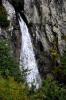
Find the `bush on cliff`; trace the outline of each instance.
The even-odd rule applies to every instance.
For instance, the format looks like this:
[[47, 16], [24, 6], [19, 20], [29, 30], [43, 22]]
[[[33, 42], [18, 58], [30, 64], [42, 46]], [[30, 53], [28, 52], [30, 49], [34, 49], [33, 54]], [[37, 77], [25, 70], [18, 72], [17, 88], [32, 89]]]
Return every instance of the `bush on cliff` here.
[[59, 82], [65, 85], [66, 85], [66, 50], [64, 50], [63, 56], [60, 57], [60, 62], [62, 63], [58, 66], [54, 67], [52, 72], [53, 72], [55, 79]]
[[[0, 74], [3, 78], [8, 78], [9, 76], [13, 76], [15, 80], [24, 82], [24, 77], [25, 77], [24, 72], [22, 72], [22, 76], [20, 70], [19, 69], [18, 63], [16, 61], [13, 55], [11, 52], [12, 52], [11, 49], [9, 45], [10, 45], [9, 42], [7, 39], [0, 39]], [[23, 71], [24, 71], [24, 70]]]

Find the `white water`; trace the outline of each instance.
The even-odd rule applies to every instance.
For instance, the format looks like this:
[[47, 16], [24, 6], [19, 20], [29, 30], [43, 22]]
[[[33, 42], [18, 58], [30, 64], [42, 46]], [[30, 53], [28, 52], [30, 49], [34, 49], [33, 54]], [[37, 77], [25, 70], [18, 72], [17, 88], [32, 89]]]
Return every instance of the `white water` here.
[[[20, 19], [19, 22], [22, 35], [22, 39], [21, 50], [20, 60], [20, 64], [24, 64], [23, 65], [25, 69], [29, 68], [27, 69], [30, 70], [30, 74], [27, 75], [26, 78], [28, 84], [31, 88], [31, 83], [34, 82], [33, 84], [37, 87], [35, 88], [39, 88], [40, 84], [41, 86], [41, 81], [40, 76], [38, 70], [37, 63], [36, 62], [34, 53], [32, 44], [31, 39], [27, 26], [21, 17], [20, 15]], [[20, 71], [22, 67], [23, 66], [20, 66]], [[21, 61], [22, 61], [22, 62], [21, 63]]]

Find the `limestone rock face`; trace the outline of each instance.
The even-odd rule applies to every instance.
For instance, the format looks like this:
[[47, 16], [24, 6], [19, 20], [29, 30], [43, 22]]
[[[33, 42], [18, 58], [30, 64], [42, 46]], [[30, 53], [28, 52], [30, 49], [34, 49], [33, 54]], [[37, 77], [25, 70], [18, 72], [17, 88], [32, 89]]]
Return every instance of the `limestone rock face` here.
[[[7, 2], [4, 5], [6, 10], [8, 14], [8, 19], [10, 20], [10, 24], [9, 29], [7, 29], [9, 34], [10, 34], [11, 39], [13, 44], [14, 49], [15, 47], [16, 53], [18, 59], [18, 55], [17, 54], [20, 54], [17, 52], [20, 52], [20, 32], [19, 25], [17, 20], [18, 18], [16, 17], [16, 13], [21, 12], [19, 13], [23, 14], [21, 15], [24, 19], [25, 23], [27, 20], [27, 25], [32, 38], [33, 45], [35, 53], [39, 71], [44, 78], [44, 76], [46, 73], [50, 73], [51, 72], [51, 68], [54, 67], [54, 66], [59, 64], [59, 55], [63, 53], [63, 49], [65, 48], [66, 42], [66, 0], [9, 0], [7, 1], [8, 0], [3, 0], [1, 1], [5, 1]], [[8, 6], [8, 1], [14, 6], [9, 6], [9, 8], [8, 8], [7, 4]], [[11, 8], [15, 7], [13, 8], [15, 8], [15, 10]], [[1, 31], [0, 29], [0, 33], [1, 35]], [[10, 13], [11, 11], [11, 15]], [[16, 12], [15, 11], [16, 9]]]
[[21, 38], [19, 37], [21, 37], [19, 24], [18, 21], [14, 7], [7, 1], [9, 0], [2, 0], [2, 3], [7, 13], [7, 19], [8, 19], [10, 24], [9, 25], [7, 28], [4, 28], [0, 27], [0, 38], [7, 39], [9, 40], [11, 49], [12, 49], [13, 54], [17, 61], [18, 62], [19, 62], [20, 48]]
[[[31, 24], [35, 26], [36, 26], [36, 28], [35, 32], [32, 32], [35, 34], [37, 32], [40, 37], [42, 36], [44, 39], [45, 35], [45, 32], [48, 39], [48, 41], [45, 41], [47, 42], [49, 41], [50, 42], [54, 41], [53, 40], [54, 35], [57, 34], [57, 36], [59, 41], [57, 42], [61, 41], [59, 39], [61, 39], [61, 37], [64, 33], [65, 36], [66, 28], [66, 24], [65, 26], [66, 22], [65, 24], [66, 20], [66, 1], [64, 0], [24, 0], [24, 12], [30, 26], [30, 24]], [[42, 43], [45, 39], [43, 40], [41, 39]], [[42, 29], [39, 28], [41, 27]], [[41, 31], [39, 32], [36, 31]]]
[[[34, 49], [36, 53], [36, 58], [38, 62], [40, 72], [42, 73], [42, 70], [44, 74], [46, 72], [50, 72], [51, 66], [53, 66], [52, 61], [52, 57], [57, 55], [52, 55], [53, 53], [58, 54], [58, 55], [63, 53], [63, 49], [65, 46], [65, 41], [66, 41], [64, 37], [66, 37], [66, 0], [24, 0], [24, 12], [27, 19], [28, 20], [29, 28], [32, 38], [34, 45]], [[56, 62], [54, 62], [58, 64], [59, 57], [57, 56]]]

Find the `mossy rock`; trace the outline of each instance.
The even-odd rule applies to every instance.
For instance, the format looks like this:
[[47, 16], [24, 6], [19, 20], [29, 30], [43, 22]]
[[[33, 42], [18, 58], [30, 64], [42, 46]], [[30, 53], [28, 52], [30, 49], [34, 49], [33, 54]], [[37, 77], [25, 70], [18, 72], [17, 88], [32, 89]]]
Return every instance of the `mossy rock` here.
[[56, 50], [53, 48], [51, 48], [50, 51], [52, 58], [53, 59], [55, 60], [59, 58], [59, 54], [58, 54], [57, 50]]
[[9, 26], [9, 21], [7, 19], [7, 14], [5, 9], [1, 4], [0, 7], [0, 27], [5, 28]]

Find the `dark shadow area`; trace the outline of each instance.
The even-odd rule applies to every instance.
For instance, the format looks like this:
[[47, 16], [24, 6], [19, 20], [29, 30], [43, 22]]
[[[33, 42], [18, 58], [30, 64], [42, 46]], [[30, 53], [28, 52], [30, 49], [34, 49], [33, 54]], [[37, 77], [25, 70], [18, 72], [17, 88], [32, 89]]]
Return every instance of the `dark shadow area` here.
[[9, 0], [9, 1], [14, 7], [16, 12], [18, 12], [24, 10], [24, 0]]

